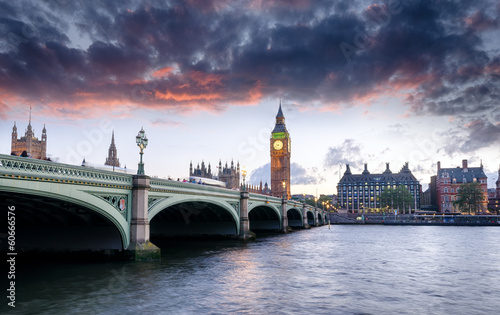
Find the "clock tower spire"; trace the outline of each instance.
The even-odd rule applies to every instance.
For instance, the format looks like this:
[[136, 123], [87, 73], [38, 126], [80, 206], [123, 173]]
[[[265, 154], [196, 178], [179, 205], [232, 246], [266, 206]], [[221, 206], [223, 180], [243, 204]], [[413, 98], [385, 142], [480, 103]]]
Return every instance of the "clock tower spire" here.
[[290, 190], [290, 168], [291, 146], [291, 139], [285, 125], [285, 118], [282, 109], [280, 99], [279, 109], [276, 118], [275, 126], [271, 134], [270, 144], [271, 166], [271, 190], [273, 196], [289, 199], [291, 198]]

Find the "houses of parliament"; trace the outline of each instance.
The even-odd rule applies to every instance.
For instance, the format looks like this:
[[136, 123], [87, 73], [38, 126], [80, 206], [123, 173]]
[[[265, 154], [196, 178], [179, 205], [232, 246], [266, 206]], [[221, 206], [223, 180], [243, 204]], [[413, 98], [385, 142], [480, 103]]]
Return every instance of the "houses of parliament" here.
[[42, 133], [40, 141], [36, 136], [31, 125], [31, 108], [30, 110], [29, 122], [25, 134], [25, 135], [18, 139], [17, 127], [15, 122], [12, 130], [11, 143], [11, 155], [30, 157], [36, 159], [46, 160], [47, 158], [46, 152], [47, 144], [47, 132], [45, 126], [42, 130]]
[[[271, 174], [271, 188], [267, 183], [263, 186], [261, 181], [260, 186], [250, 186], [249, 191], [288, 199], [291, 197], [290, 188], [290, 173], [291, 139], [286, 127], [280, 100], [275, 126], [271, 133], [270, 142]], [[36, 136], [31, 125], [31, 108], [30, 111], [29, 122], [24, 136], [18, 138], [17, 127], [15, 121], [12, 131], [11, 155], [30, 157], [36, 159], [47, 159], [46, 148], [47, 150], [47, 132], [44, 124], [40, 141]], [[240, 165], [238, 161], [236, 166], [232, 160], [229, 167], [227, 161], [224, 166], [220, 160], [217, 172], [213, 172], [209, 162], [208, 167], [203, 162], [194, 169], [191, 161], [188, 176], [193, 176], [213, 179], [217, 179], [226, 183], [226, 187], [232, 189], [240, 188]], [[108, 166], [120, 167], [113, 130], [110, 146], [108, 150], [108, 155], [104, 164]]]
[[[264, 187], [260, 181], [260, 185], [247, 187], [250, 192], [271, 195], [277, 197], [291, 199], [290, 185], [291, 181], [290, 169], [291, 147], [291, 138], [285, 124], [285, 119], [280, 102], [274, 129], [271, 133], [270, 142], [271, 174], [271, 188], [265, 182]], [[201, 167], [199, 163], [194, 169], [191, 161], [189, 172], [190, 176], [202, 177], [211, 179], [218, 178], [218, 180], [225, 182], [227, 188], [238, 188], [240, 185], [240, 168], [239, 161], [236, 166], [232, 160], [230, 168], [226, 162], [224, 168], [219, 160], [219, 170], [216, 174], [212, 172], [211, 165], [206, 166], [202, 160]]]

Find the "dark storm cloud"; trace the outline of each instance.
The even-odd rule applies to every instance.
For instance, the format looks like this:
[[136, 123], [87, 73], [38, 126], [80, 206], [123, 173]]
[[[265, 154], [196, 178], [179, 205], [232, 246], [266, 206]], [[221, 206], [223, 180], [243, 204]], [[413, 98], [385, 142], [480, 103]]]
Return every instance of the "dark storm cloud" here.
[[409, 115], [450, 115], [469, 114], [473, 120], [498, 106], [498, 85], [500, 74], [499, 50], [485, 49], [482, 34], [499, 28], [499, 6], [493, 2], [392, 0], [377, 4], [366, 1], [324, 1], [306, 0], [284, 1], [214, 1], [122, 1], [71, 1], [54, 0], [41, 2], [23, 1], [0, 4], [0, 83], [1, 101], [7, 104], [18, 102], [44, 104], [59, 114], [64, 106], [87, 108], [128, 104], [186, 110], [202, 106], [210, 110], [219, 110], [233, 104], [254, 104], [266, 97], [283, 96], [302, 106], [317, 104], [326, 107], [352, 106], [361, 103], [368, 105], [381, 94], [408, 90]]
[[497, 149], [500, 148], [500, 122], [492, 122], [490, 117], [482, 117], [468, 122], [466, 118], [461, 120], [462, 127], [447, 131], [446, 136], [447, 139], [446, 144], [443, 148], [446, 153], [452, 157], [455, 152], [469, 153], [473, 153], [481, 148], [490, 146]]

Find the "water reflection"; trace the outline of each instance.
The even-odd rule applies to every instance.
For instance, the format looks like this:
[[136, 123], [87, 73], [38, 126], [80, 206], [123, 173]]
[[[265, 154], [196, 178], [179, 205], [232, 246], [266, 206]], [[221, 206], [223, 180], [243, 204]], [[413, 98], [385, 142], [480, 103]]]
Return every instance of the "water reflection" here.
[[[20, 265], [19, 274], [21, 279], [17, 288], [17, 307], [12, 314], [95, 314], [134, 314], [138, 313], [171, 314], [224, 314], [237, 313], [260, 314], [299, 314], [303, 313], [330, 314], [495, 314], [500, 306], [496, 293], [500, 286], [500, 246], [498, 242], [500, 229], [484, 227], [332, 226], [331, 231], [326, 227], [262, 238], [255, 242], [245, 244], [238, 242], [184, 242], [168, 244], [162, 249], [163, 260], [158, 263], [31, 264], [32, 269]], [[7, 313], [6, 305], [1, 305], [0, 312]]]

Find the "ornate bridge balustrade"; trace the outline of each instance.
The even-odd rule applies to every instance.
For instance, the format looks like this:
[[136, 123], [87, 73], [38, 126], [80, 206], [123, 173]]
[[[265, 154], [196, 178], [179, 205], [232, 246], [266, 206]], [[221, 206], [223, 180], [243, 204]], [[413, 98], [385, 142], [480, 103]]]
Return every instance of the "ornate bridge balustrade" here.
[[16, 206], [18, 244], [24, 248], [55, 250], [108, 249], [140, 251], [154, 247], [150, 242], [150, 236], [159, 239], [163, 237], [215, 235], [248, 239], [255, 237], [252, 231], [269, 230], [287, 232], [289, 227], [296, 228], [314, 226], [325, 223], [326, 214], [313, 207], [294, 201], [274, 197], [203, 185], [108, 171], [7, 155], [0, 155], [0, 206], [6, 211], [7, 207]]

